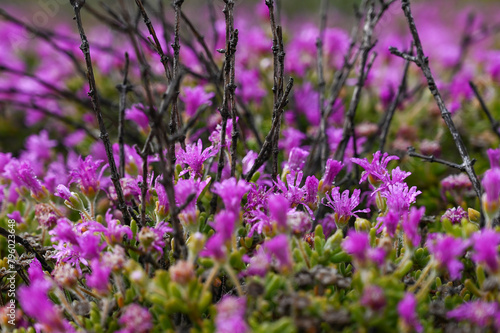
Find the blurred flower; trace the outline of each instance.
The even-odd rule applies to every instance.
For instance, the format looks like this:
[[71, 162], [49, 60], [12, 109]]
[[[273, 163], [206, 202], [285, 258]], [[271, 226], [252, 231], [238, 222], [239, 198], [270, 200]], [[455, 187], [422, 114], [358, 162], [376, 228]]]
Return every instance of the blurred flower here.
[[499, 268], [499, 261], [498, 246], [500, 243], [500, 234], [493, 230], [489, 229], [485, 229], [480, 232], [478, 232], [473, 235], [473, 245], [474, 253], [472, 258], [476, 264], [484, 264], [489, 271], [493, 273], [497, 273]]
[[397, 308], [399, 316], [403, 323], [403, 325], [418, 332], [422, 332], [423, 328], [418, 320], [418, 316], [416, 312], [417, 302], [415, 296], [411, 293], [407, 292], [402, 300], [398, 304]]
[[226, 209], [238, 214], [241, 208], [241, 201], [244, 195], [249, 191], [252, 186], [243, 179], [236, 180], [236, 178], [232, 177], [223, 181], [215, 184], [214, 183], [212, 192], [220, 196], [225, 205]]
[[245, 298], [240, 298], [232, 296], [226, 295], [216, 306], [217, 310], [217, 314], [215, 320], [216, 331], [220, 333], [244, 333], [248, 331], [248, 326], [245, 321], [246, 303]]
[[212, 92], [206, 93], [204, 87], [200, 86], [196, 86], [194, 87], [184, 87], [180, 96], [180, 98], [185, 104], [186, 109], [186, 114], [190, 117], [195, 116], [196, 112], [200, 106], [205, 105], [209, 106], [213, 104], [211, 100], [216, 94]]
[[421, 220], [425, 213], [425, 207], [421, 207], [418, 209], [412, 206], [408, 214], [403, 215], [402, 226], [406, 239], [409, 243], [410, 246], [415, 247], [419, 247], [421, 240], [421, 236], [419, 232], [419, 228], [418, 227]]
[[116, 332], [118, 333], [145, 333], [149, 332], [153, 327], [153, 318], [148, 309], [139, 305], [132, 303], [125, 308], [118, 322], [125, 327]]
[[478, 300], [475, 301], [468, 302], [461, 305], [455, 309], [447, 313], [447, 317], [451, 319], [455, 319], [459, 321], [467, 321], [480, 327], [485, 328], [493, 324], [495, 320], [498, 316], [500, 309], [497, 302], [491, 302], [491, 303]]
[[92, 259], [91, 266], [92, 274], [87, 277], [86, 281], [88, 286], [96, 290], [100, 294], [107, 294], [109, 291], [109, 277], [111, 272], [111, 268], [105, 266], [100, 263], [98, 259]]
[[463, 265], [461, 261], [456, 258], [461, 257], [464, 253], [465, 249], [468, 247], [469, 243], [461, 239], [446, 235], [440, 234], [430, 234], [427, 242], [427, 246], [434, 259], [441, 269], [446, 269], [449, 273], [451, 279], [455, 280], [460, 278]]

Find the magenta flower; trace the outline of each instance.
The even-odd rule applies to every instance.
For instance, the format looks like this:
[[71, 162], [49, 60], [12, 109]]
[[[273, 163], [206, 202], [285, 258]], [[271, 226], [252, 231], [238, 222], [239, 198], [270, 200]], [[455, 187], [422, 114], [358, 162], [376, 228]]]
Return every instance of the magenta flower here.
[[77, 166], [70, 173], [71, 179], [69, 183], [70, 184], [75, 182], [79, 185], [82, 192], [84, 194], [90, 198], [94, 198], [97, 194], [100, 189], [100, 180], [104, 169], [103, 167], [98, 175], [97, 170], [103, 161], [101, 160], [93, 161], [91, 154], [83, 160], [80, 155], [78, 159]]
[[33, 170], [29, 164], [23, 161], [19, 166], [19, 167], [16, 171], [16, 175], [18, 180], [20, 184], [26, 186], [30, 190], [33, 197], [37, 199], [41, 200], [47, 195], [47, 191], [43, 189], [41, 182], [37, 178], [33, 171]]
[[269, 212], [271, 220], [276, 222], [278, 228], [284, 231], [287, 227], [287, 213], [289, 209], [289, 203], [286, 198], [279, 194], [273, 194], [268, 197]]
[[456, 175], [451, 175], [445, 178], [441, 181], [443, 200], [445, 197], [444, 195], [447, 191], [452, 196], [456, 203], [460, 203], [464, 194], [468, 191], [472, 189], [472, 184], [470, 180], [466, 174], [462, 173]]
[[421, 240], [421, 236], [419, 232], [419, 228], [418, 227], [421, 220], [425, 213], [425, 206], [418, 209], [413, 206], [407, 214], [403, 215], [402, 226], [405, 236], [407, 240], [412, 247], [419, 247]]
[[383, 289], [375, 285], [371, 285], [364, 288], [362, 296], [360, 302], [364, 307], [368, 307], [374, 311], [378, 311], [384, 308], [386, 304], [386, 298]]
[[348, 254], [352, 256], [356, 259], [362, 262], [367, 259], [367, 253], [370, 248], [369, 237], [368, 233], [362, 232], [357, 232], [351, 231], [348, 236], [343, 240], [342, 245], [342, 249]]
[[460, 278], [463, 265], [457, 258], [463, 256], [465, 249], [470, 245], [466, 241], [446, 235], [440, 234], [430, 234], [427, 242], [427, 246], [435, 261], [441, 269], [447, 269], [451, 278], [455, 280]]
[[249, 328], [244, 319], [246, 310], [246, 302], [245, 298], [240, 298], [226, 295], [217, 305], [217, 314], [215, 320], [216, 331], [222, 333], [243, 333], [247, 332]]
[[166, 191], [161, 181], [163, 178], [163, 176], [160, 176], [156, 178], [154, 187], [156, 191], [158, 200], [157, 203], [159, 207], [158, 208], [163, 210], [164, 214], [168, 213], [169, 209], [169, 203]]
[[286, 183], [282, 181], [282, 180], [278, 178], [277, 187], [289, 201], [292, 207], [293, 207], [302, 203], [304, 198], [306, 194], [305, 189], [300, 187], [301, 182], [303, 177], [303, 172], [301, 171], [297, 172], [292, 170], [289, 174], [286, 175]]
[[238, 214], [241, 208], [241, 200], [245, 194], [249, 191], [252, 185], [241, 179], [237, 181], [233, 176], [232, 178], [226, 179], [221, 182], [214, 184], [212, 192], [220, 196], [225, 205], [226, 209]]
[[489, 229], [486, 229], [476, 233], [473, 236], [473, 244], [474, 254], [472, 258], [476, 264], [484, 264], [489, 271], [493, 273], [498, 272], [499, 266], [498, 246], [500, 243], [500, 234], [493, 230]]
[[22, 158], [31, 161], [36, 162], [40, 160], [45, 161], [49, 160], [51, 157], [51, 149], [55, 147], [58, 143], [54, 140], [50, 140], [47, 130], [43, 130], [37, 135], [32, 135], [28, 137], [25, 144], [27, 151], [22, 153]]
[[225, 245], [226, 241], [221, 233], [216, 233], [209, 239], [205, 245], [205, 249], [200, 252], [200, 257], [210, 257], [219, 262], [224, 262], [226, 259], [227, 251]]
[[355, 259], [362, 265], [372, 262], [381, 267], [385, 261], [387, 253], [383, 248], [372, 248], [370, 245], [369, 234], [365, 232], [350, 231], [347, 237], [343, 241], [341, 246], [344, 251]]
[[308, 176], [306, 179], [304, 189], [305, 187], [305, 192], [304, 203], [314, 209], [316, 205], [318, 200], [318, 195], [317, 197], [319, 182], [316, 177], [313, 175], [312, 176]]
[[328, 159], [326, 163], [325, 170], [323, 177], [321, 180], [320, 184], [322, 189], [326, 191], [330, 189], [333, 184], [334, 184], [335, 178], [343, 167], [343, 164], [340, 162], [332, 159]]
[[200, 138], [197, 142], [186, 146], [186, 150], [180, 150], [177, 156], [177, 162], [179, 163], [188, 165], [189, 168], [182, 171], [179, 175], [179, 177], [189, 172], [191, 177], [201, 177], [203, 174], [203, 163], [209, 158], [217, 154], [217, 150], [211, 146], [203, 150], [203, 144]]
[[495, 322], [495, 318], [497, 317], [500, 310], [499, 305], [495, 302], [490, 302], [492, 303], [477, 300], [465, 303], [461, 305], [455, 309], [447, 313], [447, 317], [451, 319], [455, 319], [459, 321], [467, 321], [480, 327], [486, 328]]
[[441, 223], [444, 219], [448, 219], [452, 224], [459, 224], [463, 218], [468, 219], [468, 214], [462, 207], [458, 206], [459, 207], [454, 207], [449, 209], [443, 214], [441, 218]]
[[369, 208], [353, 211], [360, 203], [360, 190], [358, 189], [353, 190], [352, 196], [349, 198], [349, 190], [345, 190], [341, 195], [338, 187], [335, 187], [330, 194], [326, 193], [326, 198], [323, 198], [322, 204], [333, 209], [335, 213], [334, 214], [336, 225], [340, 228], [344, 226], [349, 220], [353, 216], [357, 217], [356, 213], [366, 213], [371, 212]]
[[388, 185], [381, 193], [381, 196], [387, 199], [387, 204], [388, 210], [392, 211], [398, 214], [404, 214], [409, 211], [410, 205], [416, 201], [416, 197], [423, 192], [416, 190], [418, 189], [414, 186], [409, 189], [407, 183], [397, 183], [392, 185]]
[[289, 156], [291, 150], [296, 147], [299, 147], [304, 139], [308, 138], [304, 133], [299, 130], [292, 127], [288, 127], [282, 130], [282, 134], [283, 138], [280, 139], [278, 144], [280, 149], [284, 149], [285, 153], [285, 156]]
[[309, 154], [309, 152], [300, 148], [296, 147], [294, 147], [290, 152], [288, 160], [288, 169], [291, 170], [298, 171], [302, 170]]
[[147, 116], [144, 111], [144, 106], [141, 104], [133, 104], [130, 108], [125, 110], [125, 119], [129, 120], [135, 123], [143, 130], [147, 130], [147, 129], [149, 125], [149, 120]]
[[155, 228], [149, 227], [143, 227], [139, 233], [138, 237], [140, 244], [141, 249], [148, 252], [152, 251], [156, 251], [163, 255], [163, 250], [165, 246], [164, 236], [167, 232], [171, 232], [174, 230], [165, 223], [166, 222], [161, 222]]
[[21, 306], [26, 314], [36, 320], [45, 331], [59, 333], [74, 332], [74, 330], [70, 324], [64, 318], [62, 314], [54, 305], [48, 296], [48, 293], [51, 288], [51, 283], [46, 279], [41, 267], [41, 265], [37, 259], [34, 259], [30, 265], [28, 272], [30, 282], [29, 286], [25, 285], [20, 287], [17, 297]]
[[500, 168], [500, 148], [496, 148], [498, 149], [488, 149], [487, 152], [489, 158], [490, 164], [490, 168]]
[[287, 225], [293, 234], [302, 235], [307, 232], [311, 230], [311, 216], [303, 211], [298, 211], [296, 209], [290, 210], [287, 215]]
[[116, 333], [147, 333], [154, 327], [152, 322], [153, 318], [148, 309], [133, 303], [126, 307], [124, 311], [119, 320], [119, 323], [125, 327], [120, 330]]
[[372, 185], [376, 186], [386, 178], [388, 174], [387, 166], [390, 161], [400, 159], [396, 156], [391, 156], [387, 153], [382, 154], [379, 150], [373, 154], [373, 159], [371, 163], [365, 158], [364, 159], [356, 158], [351, 158], [352, 162], [357, 164], [364, 168], [365, 170], [361, 176], [360, 183], [368, 179]]
[[379, 221], [377, 225], [377, 231], [381, 232], [381, 229], [385, 229], [388, 234], [392, 237], [394, 237], [396, 231], [399, 224], [400, 218], [401, 220], [401, 216], [400, 214], [390, 210], [385, 215], [377, 218], [377, 221]]
[[500, 168], [492, 168], [494, 169], [487, 170], [483, 176], [482, 185], [484, 189], [486, 197], [487, 202], [491, 202], [492, 203], [498, 201], [500, 197]]
[[24, 223], [24, 219], [21, 214], [20, 211], [16, 210], [9, 214], [7, 214], [7, 217], [16, 221], [16, 223]]
[[212, 92], [206, 93], [202, 86], [197, 86], [195, 87], [187, 87], [183, 88], [183, 94], [180, 95], [180, 99], [185, 103], [186, 110], [186, 114], [191, 117], [195, 115], [199, 107], [203, 105], [207, 105], [209, 106], [213, 104], [211, 100], [216, 94]]
[[56, 187], [56, 193], [55, 191], [54, 195], [60, 197], [64, 200], [68, 200], [70, 199], [72, 195], [69, 189], [65, 186], [61, 184]]
[[88, 287], [95, 289], [98, 293], [103, 294], [107, 294], [109, 291], [109, 277], [111, 272], [111, 268], [102, 265], [98, 259], [93, 259], [91, 263], [91, 267], [92, 273], [91, 275], [87, 276], [86, 280]]
[[230, 211], [221, 211], [214, 217], [214, 221], [211, 225], [216, 231], [216, 233], [221, 235], [222, 239], [225, 241], [231, 241], [235, 229], [236, 219], [237, 217], [234, 212]]
[[270, 254], [265, 251], [261, 246], [253, 256], [249, 257], [248, 255], [243, 256], [244, 261], [249, 264], [247, 270], [242, 275], [249, 276], [257, 276], [264, 277], [269, 270], [272, 259]]
[[423, 328], [418, 319], [418, 316], [416, 310], [417, 305], [417, 301], [415, 297], [412, 293], [407, 292], [402, 300], [398, 304], [397, 308], [399, 316], [405, 327], [412, 328], [418, 332], [422, 332]]
[[263, 246], [268, 253], [273, 256], [276, 260], [278, 270], [282, 271], [291, 271], [293, 266], [292, 257], [287, 237], [284, 235], [278, 235], [272, 239], [265, 242]]
[[[130, 202], [135, 199], [138, 200], [141, 194], [141, 190], [138, 184], [138, 180], [130, 177], [122, 178], [121, 177], [120, 181], [125, 201]], [[114, 185], [110, 185], [108, 189], [109, 193], [109, 198], [116, 202], [118, 199]]]

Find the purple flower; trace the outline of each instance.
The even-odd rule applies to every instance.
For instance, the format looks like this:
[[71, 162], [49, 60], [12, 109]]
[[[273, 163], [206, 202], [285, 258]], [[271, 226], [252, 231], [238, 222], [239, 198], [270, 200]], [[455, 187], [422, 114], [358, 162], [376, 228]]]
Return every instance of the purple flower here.
[[493, 202], [497, 201], [500, 197], [500, 168], [494, 168], [486, 171], [483, 177], [482, 183], [486, 196], [486, 200], [489, 202]]
[[16, 175], [19, 183], [25, 186], [30, 190], [32, 195], [35, 199], [42, 200], [46, 195], [46, 191], [42, 186], [41, 182], [38, 180], [31, 167], [28, 163], [22, 162], [19, 167], [16, 171]]
[[403, 215], [402, 226], [405, 236], [407, 240], [411, 245], [411, 246], [416, 247], [420, 244], [421, 240], [421, 236], [418, 227], [420, 222], [425, 213], [425, 206], [418, 209], [416, 207], [412, 207], [408, 214]]
[[378, 311], [384, 308], [386, 304], [386, 298], [383, 289], [379, 287], [374, 285], [370, 285], [363, 290], [363, 294], [360, 302], [364, 307], [368, 307], [374, 311]]
[[463, 267], [463, 263], [456, 258], [461, 257], [468, 246], [468, 243], [461, 239], [455, 238], [451, 236], [440, 234], [430, 234], [427, 243], [430, 252], [441, 269], [446, 268], [450, 275], [451, 279], [455, 280], [460, 278]]
[[49, 160], [51, 157], [51, 149], [55, 147], [58, 143], [54, 140], [50, 140], [48, 134], [47, 130], [43, 130], [37, 135], [32, 135], [28, 137], [25, 144], [27, 151], [22, 154], [22, 158], [31, 161], [35, 163], [40, 160], [45, 161]]
[[498, 149], [488, 149], [487, 152], [489, 159], [491, 168], [500, 168], [500, 148], [496, 148]]
[[418, 189], [414, 186], [409, 189], [407, 183], [397, 183], [392, 185], [388, 185], [381, 193], [381, 196], [387, 198], [387, 204], [388, 210], [392, 211], [398, 214], [404, 214], [409, 211], [410, 205], [416, 201], [416, 197], [422, 192], [416, 190]]
[[325, 170], [323, 177], [321, 180], [320, 185], [321, 187], [325, 192], [330, 189], [333, 184], [334, 184], [335, 178], [342, 168], [343, 166], [344, 165], [340, 162], [332, 159], [328, 159], [326, 163]]
[[299, 130], [292, 127], [288, 127], [282, 130], [282, 134], [283, 138], [279, 140], [279, 148], [285, 150], [285, 156], [289, 156], [292, 149], [300, 146], [303, 140], [307, 137], [304, 133]]
[[208, 240], [205, 246], [205, 249], [200, 252], [200, 257], [210, 257], [220, 262], [226, 261], [226, 257], [227, 251], [225, 245], [226, 241], [221, 233], [216, 233]]
[[488, 218], [488, 220], [492, 220], [497, 215], [500, 208], [500, 168], [494, 168], [486, 171], [483, 177], [482, 184], [484, 191], [482, 198], [483, 200], [483, 208]]
[[446, 219], [447, 219], [453, 224], [459, 224], [463, 218], [468, 219], [468, 214], [462, 207], [458, 206], [459, 207], [454, 207], [449, 209], [443, 214], [441, 218], [441, 222], [442, 222]]
[[289, 155], [288, 162], [288, 169], [291, 170], [298, 171], [302, 170], [309, 154], [309, 152], [300, 148], [296, 147], [291, 150], [291, 151]]
[[209, 106], [213, 104], [211, 100], [216, 94], [212, 92], [206, 93], [202, 86], [197, 86], [195, 87], [187, 87], [183, 88], [183, 94], [180, 95], [180, 99], [185, 103], [186, 110], [186, 114], [191, 117], [195, 115], [199, 107], [203, 105], [207, 105]]
[[295, 209], [292, 210], [287, 213], [287, 225], [291, 232], [297, 235], [302, 235], [307, 232], [311, 230], [311, 216], [303, 211], [298, 211]]
[[222, 211], [214, 217], [214, 222], [211, 226], [216, 230], [217, 234], [221, 234], [223, 241], [231, 241], [235, 228], [236, 220], [236, 216], [234, 212], [230, 211]]
[[365, 170], [361, 176], [360, 183], [368, 179], [372, 185], [376, 186], [386, 178], [388, 174], [387, 166], [390, 161], [400, 159], [396, 156], [391, 156], [385, 152], [381, 158], [382, 153], [379, 151], [373, 154], [373, 159], [371, 163], [366, 159], [352, 158], [351, 159], [352, 162], [357, 164], [364, 168]]
[[287, 225], [287, 213], [289, 209], [289, 203], [286, 198], [279, 194], [271, 194], [268, 199], [269, 211], [271, 220], [276, 222], [278, 229], [282, 229], [282, 230], [286, 229]]
[[[326, 206], [331, 208], [335, 211], [334, 215], [337, 226], [340, 228], [346, 224], [353, 215], [357, 217], [356, 213], [366, 213], [371, 212], [369, 208], [353, 211], [360, 203], [360, 190], [358, 189], [353, 190], [352, 196], [349, 199], [349, 190], [345, 190], [340, 196], [340, 191], [338, 187], [335, 187], [330, 194], [326, 193], [326, 198], [323, 198], [322, 204]], [[324, 200], [327, 199], [327, 202]]]
[[267, 253], [261, 246], [253, 256], [249, 257], [248, 255], [243, 256], [244, 261], [249, 264], [247, 269], [244, 273], [244, 275], [249, 276], [257, 276], [264, 277], [267, 273], [269, 271], [269, 267], [272, 259], [269, 253]]
[[20, 211], [16, 210], [9, 214], [7, 214], [7, 216], [10, 220], [11, 219], [15, 220], [16, 223], [24, 223], [24, 219], [21, 214]]
[[134, 303], [132, 303], [125, 308], [124, 311], [119, 320], [119, 323], [125, 327], [118, 332], [120, 333], [147, 333], [153, 328], [152, 317], [147, 308], [145, 308]]
[[402, 300], [398, 304], [397, 308], [399, 316], [402, 320], [405, 327], [412, 328], [418, 332], [422, 332], [423, 328], [418, 320], [418, 316], [416, 312], [417, 302], [415, 296], [411, 293], [407, 292]]
[[91, 275], [87, 276], [86, 281], [88, 286], [94, 289], [101, 294], [107, 294], [109, 291], [109, 277], [111, 272], [111, 268], [105, 266], [100, 263], [98, 259], [93, 259], [91, 263], [91, 267], [92, 273]]
[[140, 244], [140, 248], [145, 251], [153, 251], [153, 250], [157, 251], [161, 254], [163, 254], [163, 250], [165, 246], [164, 236], [166, 232], [171, 232], [173, 229], [169, 227], [166, 223], [162, 222], [153, 228], [151, 227], [143, 227], [139, 233], [138, 237]]
[[466, 174], [462, 173], [456, 175], [451, 175], [445, 178], [441, 182], [443, 199], [445, 198], [444, 195], [447, 191], [452, 196], [456, 203], [460, 203], [465, 192], [472, 189], [472, 184], [470, 180]]
[[226, 295], [217, 305], [217, 314], [215, 320], [216, 331], [222, 333], [244, 333], [248, 331], [248, 326], [244, 320], [246, 309], [246, 302], [245, 298], [240, 298]]
[[55, 191], [54, 195], [60, 197], [64, 200], [68, 200], [70, 199], [72, 195], [69, 189], [65, 186], [61, 184], [56, 187], [56, 193]]
[[500, 234], [493, 230], [489, 229], [486, 229], [473, 235], [473, 247], [474, 251], [473, 260], [478, 264], [483, 264], [487, 267], [490, 272], [495, 273], [499, 270], [498, 246], [500, 243]]
[[307, 177], [305, 183], [305, 192], [304, 203], [310, 207], [312, 208], [316, 208], [316, 206], [318, 199], [318, 195], [317, 197], [319, 182], [316, 177], [313, 175]]
[[161, 181], [163, 178], [163, 176], [160, 176], [156, 178], [154, 187], [156, 191], [158, 199], [157, 203], [158, 205], [158, 209], [162, 210], [163, 214], [167, 214], [169, 210], [169, 203], [166, 191]]
[[93, 161], [91, 154], [83, 160], [80, 155], [77, 165], [70, 173], [71, 179], [69, 183], [70, 184], [75, 182], [79, 185], [82, 192], [84, 194], [90, 198], [94, 198], [97, 194], [100, 189], [100, 181], [104, 167], [97, 175], [97, 170], [103, 161], [101, 160]]
[[277, 268], [281, 271], [289, 272], [292, 268], [292, 257], [287, 237], [284, 235], [278, 235], [272, 239], [265, 242], [263, 246], [265, 249], [267, 251], [276, 258], [277, 262]]
[[377, 222], [378, 220], [379, 222], [377, 225], [377, 229], [380, 233], [380, 229], [384, 228], [388, 234], [392, 237], [394, 237], [397, 228], [400, 220], [402, 216], [398, 213], [391, 210], [389, 210], [385, 215], [377, 218]]
[[200, 138], [197, 142], [186, 146], [186, 150], [180, 150], [177, 156], [177, 162], [183, 164], [189, 165], [189, 168], [182, 171], [178, 176], [181, 176], [189, 172], [192, 177], [201, 177], [203, 174], [203, 163], [209, 158], [216, 155], [217, 151], [211, 146], [203, 150], [203, 144]]
[[51, 206], [47, 204], [37, 204], [35, 207], [35, 217], [38, 222], [41, 226], [45, 228], [49, 228], [56, 224], [59, 217]]
[[243, 179], [237, 180], [233, 177], [214, 184], [212, 192], [220, 196], [225, 205], [226, 209], [238, 214], [241, 208], [241, 200], [245, 194], [249, 191], [252, 186]]
[[461, 305], [455, 309], [447, 313], [447, 317], [451, 319], [455, 319], [459, 321], [468, 321], [480, 327], [486, 327], [492, 324], [497, 316], [500, 309], [496, 302], [490, 302], [492, 303], [477, 300], [465, 303]]
[[362, 232], [357, 232], [351, 231], [348, 236], [343, 240], [342, 245], [342, 249], [348, 254], [352, 256], [356, 259], [362, 262], [367, 259], [367, 253], [370, 248], [369, 237], [368, 233]]
[[129, 120], [135, 123], [143, 130], [147, 130], [147, 129], [149, 125], [149, 120], [147, 116], [144, 112], [144, 106], [141, 104], [133, 104], [130, 109], [126, 109], [125, 112], [125, 119]]
[[45, 331], [50, 332], [62, 333], [67, 332], [74, 332], [74, 330], [50, 300], [48, 296], [48, 293], [51, 288], [51, 283], [46, 279], [38, 260], [34, 259], [32, 262], [28, 271], [30, 282], [30, 286], [21, 286], [18, 293], [18, 299], [22, 308], [27, 315], [35, 319], [42, 326]]

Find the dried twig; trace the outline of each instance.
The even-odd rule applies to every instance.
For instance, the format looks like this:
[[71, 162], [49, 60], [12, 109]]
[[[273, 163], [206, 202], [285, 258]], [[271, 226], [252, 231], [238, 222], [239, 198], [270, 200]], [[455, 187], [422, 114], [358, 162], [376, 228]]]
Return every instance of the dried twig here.
[[[457, 169], [461, 171], [466, 172], [466, 165], [464, 164], [458, 164], [441, 159], [437, 158], [432, 155], [428, 156], [417, 153], [416, 152], [414, 147], [407, 147], [408, 155], [412, 157], [417, 157], [421, 159], [425, 160], [431, 163], [437, 163], [445, 165], [449, 167]], [[471, 165], [475, 165], [476, 159], [472, 159], [471, 161]]]
[[126, 96], [127, 92], [131, 91], [132, 87], [128, 83], [129, 57], [128, 53], [125, 53], [125, 57], [124, 78], [122, 84], [116, 86], [120, 94], [119, 103], [119, 113], [118, 136], [119, 147], [120, 167], [120, 173], [121, 177], [125, 177], [125, 162], [124, 139], [124, 123], [126, 103]]
[[484, 112], [488, 118], [491, 124], [492, 130], [500, 139], [500, 123], [496, 120], [493, 117], [489, 109], [484, 100], [480, 94], [477, 86], [471, 81], [468, 82], [470, 86], [474, 92]]
[[402, 78], [396, 94], [385, 115], [382, 124], [380, 134], [380, 144], [379, 149], [382, 153], [384, 151], [385, 147], [386, 140], [393, 117], [396, 110], [403, 100], [405, 93], [407, 89], [407, 78], [409, 69], [410, 61], [405, 60], [404, 68]]
[[[20, 244], [24, 247], [26, 251], [35, 254], [36, 257], [41, 264], [44, 270], [48, 271], [50, 274], [52, 271], [52, 267], [48, 265], [48, 264], [43, 256], [38, 253], [31, 245], [28, 241], [21, 237], [17, 235], [15, 235], [15, 239], [16, 243]], [[0, 235], [8, 239], [11, 234], [8, 230], [2, 227], [0, 227]]]
[[465, 171], [469, 177], [481, 204], [481, 185], [473, 167], [472, 162], [465, 145], [453, 122], [450, 111], [447, 108], [438, 89], [430, 68], [429, 65], [428, 59], [425, 55], [418, 31], [413, 17], [411, 11], [409, 0], [402, 0], [402, 9], [406, 17], [415, 45], [417, 52], [417, 56], [415, 57], [399, 51], [395, 48], [390, 48], [391, 53], [403, 57], [403, 58], [416, 63], [421, 69], [427, 81], [428, 87], [434, 98], [438, 106], [444, 121], [449, 129], [462, 160]]
[[119, 208], [123, 215], [124, 223], [128, 225], [130, 224], [130, 217], [126, 205], [120, 182], [120, 176], [116, 166], [110, 141], [103, 119], [100, 105], [100, 101], [97, 92], [97, 88], [94, 75], [89, 45], [83, 26], [81, 18], [81, 9], [85, 2], [84, 0], [72, 0], [71, 3], [73, 7], [77, 25], [82, 43], [80, 47], [84, 55], [87, 68], [87, 76], [89, 84], [89, 94], [98, 123], [101, 134], [100, 137], [104, 144], [111, 173], [111, 179], [114, 185], [118, 200]]

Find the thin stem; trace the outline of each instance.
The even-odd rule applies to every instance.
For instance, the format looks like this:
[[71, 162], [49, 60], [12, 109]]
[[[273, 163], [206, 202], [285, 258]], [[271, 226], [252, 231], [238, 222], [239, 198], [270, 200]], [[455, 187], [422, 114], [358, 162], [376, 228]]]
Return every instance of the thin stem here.
[[201, 295], [205, 294], [208, 290], [211, 284], [213, 279], [215, 278], [218, 273], [220, 268], [220, 264], [218, 263], [216, 263], [214, 267], [211, 270], [210, 274], [204, 284], [202, 290]]
[[131, 90], [131, 86], [128, 83], [129, 57], [128, 53], [126, 51], [125, 55], [125, 59], [124, 76], [122, 84], [116, 86], [120, 94], [119, 103], [119, 113], [118, 136], [119, 147], [120, 169], [120, 176], [123, 177], [125, 176], [125, 162], [124, 139], [124, 126], [126, 102], [126, 94]]
[[99, 126], [101, 134], [100, 137], [104, 144], [111, 172], [111, 179], [114, 185], [118, 200], [119, 208], [123, 215], [125, 225], [130, 225], [130, 217], [126, 206], [124, 197], [120, 182], [120, 177], [115, 162], [111, 145], [107, 131], [103, 120], [99, 98], [97, 92], [97, 88], [94, 75], [89, 44], [83, 26], [81, 18], [81, 8], [80, 1], [74, 1], [72, 2], [79, 32], [82, 44], [80, 48], [84, 55], [87, 68], [87, 76], [90, 90], [88, 94], [90, 95], [91, 101]]
[[[447, 108], [437, 86], [429, 65], [428, 59], [425, 55], [418, 31], [410, 7], [410, 0], [402, 0], [402, 9], [405, 15], [417, 52], [417, 57], [412, 57], [394, 48], [390, 48], [391, 53], [402, 57], [408, 60], [415, 62], [420, 68], [427, 81], [428, 87], [438, 106], [442, 117], [448, 128], [452, 136], [458, 151], [462, 159], [464, 168], [470, 179], [480, 203], [480, 207], [482, 207], [481, 189], [481, 185], [473, 167], [473, 164], [466, 147], [452, 119], [450, 111]], [[484, 226], [484, 220], [481, 221], [481, 226]]]
[[224, 267], [231, 280], [235, 286], [237, 290], [238, 294], [238, 296], [242, 297], [244, 295], [240, 282], [230, 264], [226, 264]]

